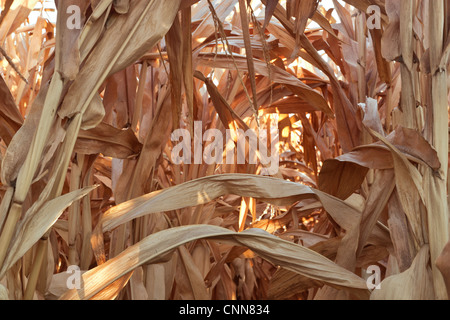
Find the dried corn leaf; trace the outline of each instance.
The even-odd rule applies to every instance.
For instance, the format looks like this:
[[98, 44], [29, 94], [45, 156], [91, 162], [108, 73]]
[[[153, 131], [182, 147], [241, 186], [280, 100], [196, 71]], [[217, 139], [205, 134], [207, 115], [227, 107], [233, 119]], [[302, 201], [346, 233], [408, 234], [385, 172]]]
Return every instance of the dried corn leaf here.
[[360, 187], [366, 176], [369, 169], [367, 168], [351, 162], [344, 162], [333, 159], [325, 160], [318, 179], [318, 186], [320, 190], [343, 200], [347, 199], [352, 194]]
[[400, 274], [388, 277], [380, 283], [381, 288], [373, 291], [371, 295], [371, 300], [434, 300], [434, 292], [430, 266], [428, 266], [429, 258], [429, 246], [423, 246], [418, 253], [410, 268], [404, 272]]
[[[92, 50], [79, 74], [71, 86], [58, 112], [60, 118], [71, 117], [77, 113], [85, 111], [96, 92], [107, 77], [127, 67], [155, 45], [169, 29], [178, 9], [180, 1], [176, 0], [169, 7], [158, 1], [151, 1], [147, 2], [135, 1], [130, 1], [130, 9], [127, 14], [115, 16], [110, 28], [106, 30], [102, 37]], [[72, 101], [79, 101], [75, 108]], [[118, 35], [122, 35], [122, 39], [118, 39]]]
[[32, 138], [40, 119], [45, 98], [49, 86], [44, 86], [40, 91], [36, 98], [33, 106], [24, 122], [24, 123], [13, 137], [4, 157], [2, 163], [2, 168], [1, 172], [2, 178], [2, 183], [9, 186], [17, 177], [20, 169], [24, 162], [32, 142]]
[[203, 276], [197, 266], [192, 256], [184, 246], [179, 246], [178, 250], [185, 273], [187, 275], [186, 279], [185, 277], [177, 278], [178, 283], [182, 281], [189, 287], [189, 294], [196, 300], [209, 300], [210, 298], [207, 291]]
[[104, 231], [109, 231], [122, 224], [135, 218], [152, 213], [173, 210], [204, 204], [226, 194], [236, 194], [243, 197], [250, 197], [278, 205], [290, 205], [303, 198], [318, 197], [326, 209], [343, 228], [348, 230], [356, 224], [360, 216], [359, 212], [344, 202], [327, 194], [300, 184], [267, 177], [243, 174], [224, 174], [201, 178], [163, 190], [153, 192], [120, 204], [106, 211], [97, 227]]
[[422, 177], [419, 172], [397, 148], [386, 139], [374, 131], [370, 129], [369, 130], [371, 134], [382, 141], [391, 151], [394, 162], [395, 179], [400, 203], [401, 203], [410, 223], [416, 240], [419, 245], [423, 244], [423, 240], [421, 216], [419, 214], [419, 201], [425, 204], [423, 187], [422, 186]]
[[15, 238], [16, 240], [12, 245], [9, 251], [4, 264], [0, 271], [0, 275], [2, 275], [19, 259], [45, 234], [56, 221], [66, 208], [72, 204], [75, 201], [81, 198], [96, 188], [97, 187], [88, 187], [69, 193], [49, 201], [44, 204], [38, 211], [34, 213], [28, 221], [19, 226], [18, 233]]
[[98, 95], [95, 95], [83, 116], [82, 117], [81, 129], [83, 130], [87, 130], [92, 129], [98, 126], [102, 121], [105, 115], [105, 110], [100, 95], [96, 94]]
[[[273, 65], [267, 66], [266, 62], [254, 59], [252, 60], [255, 67], [255, 72], [270, 78], [274, 82], [289, 85], [291, 89], [300, 97], [309, 103], [318, 110], [333, 118], [334, 114], [324, 99], [322, 95], [305, 84], [293, 75], [282, 69]], [[234, 54], [232, 60], [229, 56], [222, 54], [214, 54], [200, 53], [198, 59], [198, 63], [206, 66], [227, 69], [235, 69], [235, 62], [239, 70], [246, 71], [248, 70], [246, 57]]]
[[15, 0], [9, 7], [4, 16], [2, 11], [2, 17], [0, 29], [0, 43], [4, 43], [6, 37], [16, 30], [23, 23], [30, 13], [34, 8], [38, 1], [39, 0]]
[[82, 154], [97, 154], [101, 153], [106, 156], [122, 159], [135, 157], [140, 153], [142, 146], [131, 129], [120, 130], [105, 123], [102, 123], [95, 128], [88, 130], [81, 130], [78, 136], [78, 139], [75, 146], [75, 151]]
[[[268, 260], [287, 269], [324, 282], [342, 289], [350, 290], [363, 296], [367, 293], [366, 282], [352, 273], [338, 266], [331, 261], [313, 251], [287, 241], [281, 240], [259, 229], [251, 229], [241, 233], [237, 233], [219, 227], [204, 225], [200, 226], [191, 226], [179, 227], [161, 231], [144, 239], [135, 245], [128, 248], [116, 257], [97, 267], [85, 273], [82, 277], [83, 288], [79, 290], [72, 290], [63, 295], [60, 299], [89, 299], [106, 286], [137, 267], [145, 263], [157, 263], [165, 255], [183, 244], [198, 239], [207, 239], [225, 241], [236, 245], [248, 247], [263, 258]], [[277, 246], [277, 250], [272, 249]]]

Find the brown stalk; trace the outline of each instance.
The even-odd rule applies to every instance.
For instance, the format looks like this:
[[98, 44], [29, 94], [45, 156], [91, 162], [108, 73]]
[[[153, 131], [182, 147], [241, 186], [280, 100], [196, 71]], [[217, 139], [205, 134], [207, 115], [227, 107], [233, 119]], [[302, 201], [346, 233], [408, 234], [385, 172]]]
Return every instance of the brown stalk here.
[[414, 53], [414, 36], [413, 25], [414, 11], [416, 7], [415, 0], [401, 0], [400, 29], [400, 43], [402, 59], [401, 64], [402, 92], [401, 96], [404, 126], [410, 128], [418, 128], [418, 125], [416, 115], [416, 100], [417, 89], [415, 88]]
[[250, 38], [249, 24], [248, 20], [246, 0], [239, 0], [239, 9], [244, 39], [246, 53], [248, 69], [250, 80], [253, 98], [252, 97], [252, 102], [255, 115], [255, 120], [256, 118], [258, 122], [258, 111], [259, 107], [256, 99], [257, 99], [255, 75], [255, 70], [253, 62], [253, 53]]
[[448, 299], [445, 284], [442, 276], [435, 264], [436, 260], [443, 250], [445, 245], [449, 239], [448, 220], [449, 222], [446, 185], [447, 177], [448, 155], [448, 107], [446, 79], [447, 79], [447, 71], [445, 66], [441, 64], [441, 58], [444, 50], [443, 45], [444, 45], [445, 3], [441, 0], [429, 1], [429, 37], [430, 49], [431, 91], [433, 115], [432, 126], [433, 130], [431, 139], [433, 145], [436, 149], [441, 164], [441, 168], [438, 175], [433, 175], [429, 170], [425, 173], [426, 175], [428, 198], [427, 208], [428, 214], [428, 225], [430, 244], [430, 250], [432, 265], [435, 294], [437, 299]]

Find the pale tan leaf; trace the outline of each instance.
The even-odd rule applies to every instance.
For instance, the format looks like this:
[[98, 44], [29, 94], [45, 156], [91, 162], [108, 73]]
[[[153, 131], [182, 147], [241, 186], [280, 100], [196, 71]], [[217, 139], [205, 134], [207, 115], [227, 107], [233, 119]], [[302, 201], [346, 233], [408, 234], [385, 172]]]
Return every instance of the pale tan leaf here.
[[185, 207], [194, 206], [206, 203], [226, 194], [236, 194], [243, 197], [250, 197], [278, 205], [290, 205], [303, 198], [318, 196], [326, 210], [331, 214], [337, 223], [347, 230], [354, 226], [360, 216], [359, 212], [344, 202], [325, 193], [300, 184], [267, 177], [243, 174], [224, 174], [201, 178], [163, 190], [153, 192], [120, 204], [106, 211], [98, 226], [104, 231], [108, 231], [134, 218], [152, 213], [180, 209]]
[[105, 115], [105, 110], [100, 95], [96, 94], [98, 95], [95, 95], [87, 109], [85, 113], [83, 114], [82, 119], [81, 129], [83, 130], [87, 130], [92, 129], [98, 126], [102, 121]]
[[428, 265], [429, 259], [429, 246], [423, 246], [418, 253], [410, 268], [404, 272], [400, 274], [388, 277], [380, 283], [381, 289], [374, 289], [371, 295], [371, 300], [434, 300], [434, 292], [431, 271]]
[[[93, 48], [78, 76], [70, 88], [58, 113], [61, 118], [71, 117], [78, 112], [84, 112], [98, 89], [107, 77], [123, 69], [138, 59], [162, 38], [169, 29], [179, 6], [180, 0], [174, 0], [172, 5], [168, 6], [158, 1], [143, 2], [139, 1], [131, 1], [130, 9], [126, 15], [113, 16], [115, 21]], [[75, 108], [72, 101], [78, 102]], [[117, 35], [122, 35], [122, 39], [118, 39]]]
[[187, 275], [187, 279], [185, 279], [188, 285], [190, 290], [192, 291], [192, 295], [195, 300], [209, 300], [210, 298], [207, 292], [206, 287], [203, 276], [195, 263], [193, 258], [186, 248], [183, 246], [179, 246], [178, 250], [180, 254], [181, 261]]
[[0, 300], [9, 300], [8, 293], [7, 289], [1, 284], [0, 285]]
[[145, 287], [143, 281], [144, 281], [143, 276], [143, 271], [141, 266], [134, 271], [132, 277], [131, 275], [130, 282], [132, 299], [135, 300], [148, 300], [148, 295]]
[[[48, 293], [49, 293], [55, 297], [58, 298], [64, 294], [68, 290], [68, 281], [70, 281], [69, 277], [73, 277], [75, 273], [71, 272], [59, 272], [61, 273], [53, 274], [53, 275], [51, 279], [51, 283], [48, 289]], [[80, 271], [80, 275], [84, 274], [87, 271], [81, 270]]]
[[56, 221], [66, 208], [72, 204], [75, 201], [81, 198], [96, 188], [96, 186], [92, 187], [87, 187], [64, 195], [49, 201], [44, 204], [38, 211], [34, 213], [28, 221], [19, 226], [15, 241], [12, 245], [6, 257], [5, 262], [0, 271], [0, 275], [3, 274], [39, 240]]
[[[307, 101], [318, 110], [323, 112], [334, 119], [334, 114], [324, 99], [322, 95], [308, 86], [291, 74], [286, 71], [271, 64], [267, 67], [267, 63], [253, 58], [253, 63], [256, 73], [266, 76], [266, 77], [271, 76], [271, 80], [275, 82], [289, 85], [291, 89], [303, 99]], [[232, 60], [229, 56], [222, 54], [213, 54], [201, 53], [198, 58], [198, 62], [204, 65], [213, 67], [231, 69], [235, 69], [234, 62], [240, 70], [248, 71], [248, 67], [246, 57], [234, 54]]]
[[[277, 238], [259, 229], [252, 229], [239, 233], [213, 226], [201, 225], [199, 226], [191, 226], [179, 227], [161, 231], [144, 239], [135, 245], [128, 248], [116, 257], [85, 273], [82, 277], [83, 288], [79, 290], [71, 290], [61, 297], [62, 300], [69, 299], [89, 299], [103, 288], [132, 270], [145, 263], [156, 263], [164, 256], [181, 245], [197, 239], [221, 240], [241, 246], [246, 246], [262, 257], [276, 264], [314, 279], [319, 280], [342, 289], [347, 289], [364, 296], [367, 292], [366, 282], [352, 273], [338, 266], [328, 259], [313, 251], [298, 245]], [[276, 246], [277, 250], [273, 250]]]
[[422, 224], [421, 217], [419, 213], [419, 201], [425, 204], [423, 187], [422, 184], [422, 176], [419, 172], [397, 148], [386, 139], [374, 131], [369, 129], [372, 135], [381, 140], [391, 151], [394, 163], [395, 178], [399, 199], [411, 225], [416, 240], [419, 245], [423, 244]]

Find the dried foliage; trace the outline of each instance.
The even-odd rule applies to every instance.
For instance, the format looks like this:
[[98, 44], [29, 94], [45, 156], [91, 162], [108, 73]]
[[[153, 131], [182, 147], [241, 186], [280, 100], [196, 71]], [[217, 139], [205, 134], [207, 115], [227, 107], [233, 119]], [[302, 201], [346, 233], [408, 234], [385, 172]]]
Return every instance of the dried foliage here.
[[[329, 10], [319, 0], [169, 0], [126, 0], [56, 1], [57, 21], [47, 19], [48, 1], [2, 0], [0, 20], [1, 59], [0, 98], [1, 177], [0, 194], [0, 299], [215, 299], [447, 299], [450, 290], [448, 189], [449, 105], [450, 2], [446, 0], [333, 0]], [[253, 164], [247, 147], [245, 163], [232, 163], [174, 163], [172, 155], [176, 142], [170, 138], [175, 129], [187, 129], [193, 138], [197, 129], [269, 131], [274, 126], [279, 130], [279, 172], [264, 177], [265, 162], [260, 158]], [[381, 270], [381, 289], [369, 290], [366, 280], [373, 265]], [[70, 288], [70, 271], [73, 266], [80, 267], [82, 288]], [[72, 4], [80, 8], [80, 28], [68, 28]], [[380, 16], [369, 15], [372, 4], [378, 7]], [[379, 28], [372, 28], [367, 21], [379, 18]], [[270, 134], [266, 142], [269, 149], [273, 138]]]

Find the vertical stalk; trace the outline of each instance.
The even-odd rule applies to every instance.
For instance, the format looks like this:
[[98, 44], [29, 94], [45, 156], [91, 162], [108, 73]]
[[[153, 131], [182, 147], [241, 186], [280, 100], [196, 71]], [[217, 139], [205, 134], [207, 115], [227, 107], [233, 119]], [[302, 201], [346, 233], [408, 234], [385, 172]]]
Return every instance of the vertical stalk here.
[[[0, 238], [0, 266], [3, 265], [9, 245], [22, 212], [22, 204], [25, 200], [32, 182], [32, 180], [40, 162], [40, 159], [43, 152], [52, 123], [53, 122], [60, 96], [63, 89], [63, 81], [59, 73], [55, 73], [52, 79], [37, 130], [24, 163], [19, 171], [16, 184], [12, 198], [12, 203], [6, 216], [4, 226]], [[3, 206], [3, 202], [9, 199], [4, 199], [1, 206], [6, 208], [6, 202]]]
[[[68, 218], [69, 226], [68, 235], [69, 257], [69, 265], [79, 265], [79, 259], [77, 249], [77, 239], [78, 237], [81, 218], [80, 201], [78, 200], [73, 203], [69, 208], [69, 214]], [[71, 171], [70, 180], [70, 191], [74, 191], [79, 189], [81, 185], [81, 179], [82, 169], [84, 161], [84, 155], [77, 155], [76, 162], [73, 162]]]
[[188, 129], [193, 136], [194, 120], [194, 83], [193, 70], [192, 47], [192, 39], [191, 22], [192, 18], [191, 9], [191, 5], [189, 7], [181, 11], [181, 23], [183, 39], [182, 38], [183, 46], [183, 60], [182, 64], [183, 70], [183, 77], [185, 90], [187, 109], [188, 107], [187, 123], [188, 121]]
[[429, 0], [429, 32], [430, 54], [431, 80], [432, 120], [432, 134], [431, 141], [438, 154], [439, 159], [441, 163], [441, 168], [438, 175], [432, 173], [429, 169], [425, 174], [424, 183], [427, 183], [427, 188], [424, 188], [427, 193], [427, 202], [429, 236], [431, 260], [435, 293], [436, 299], [448, 299], [445, 284], [441, 274], [436, 266], [435, 261], [441, 253], [449, 239], [448, 225], [449, 221], [446, 184], [447, 180], [448, 154], [449, 150], [448, 143], [448, 120], [447, 75], [446, 62], [441, 62], [444, 47], [445, 7], [444, 0]]
[[14, 192], [14, 188], [12, 187], [8, 187], [5, 193], [1, 203], [0, 206], [0, 233], [5, 222], [7, 217], [7, 213], [11, 204], [12, 199]]
[[255, 115], [255, 119], [259, 127], [258, 112], [257, 94], [256, 87], [255, 72], [255, 68], [253, 62], [253, 56], [250, 35], [248, 18], [246, 0], [239, 0], [239, 9], [242, 28], [243, 34], [244, 39], [247, 62], [248, 69], [252, 92], [253, 97], [251, 101], [252, 101], [253, 109]]
[[[80, 261], [80, 268], [83, 270], [88, 270], [91, 261], [93, 256], [92, 246], [90, 240], [92, 233], [92, 220], [91, 209], [90, 196], [88, 193], [82, 200], [82, 214], [81, 218], [82, 228], [82, 243]], [[84, 177], [83, 185], [84, 187], [90, 185], [90, 181], [92, 172], [92, 166], [90, 166]], [[88, 162], [87, 160], [90, 156], [85, 156], [85, 163]]]
[[10, 209], [10, 211], [2, 232], [0, 236], [0, 266], [2, 266], [4, 262], [9, 246], [17, 224], [20, 218], [22, 211], [22, 204], [13, 203]]
[[147, 61], [143, 61], [139, 79], [139, 83], [137, 92], [136, 96], [136, 100], [134, 112], [132, 122], [132, 127], [133, 131], [137, 133], [140, 126], [140, 122], [142, 113], [142, 108], [144, 92], [145, 92], [147, 75], [148, 67], [148, 63]]
[[49, 231], [39, 241], [39, 242], [34, 260], [34, 266], [29, 277], [24, 295], [24, 300], [32, 300], [35, 291], [43, 261], [46, 253], [48, 237]]
[[367, 53], [366, 44], [366, 34], [365, 30], [366, 22], [364, 13], [358, 10], [358, 14], [356, 20], [356, 38], [358, 45], [358, 69], [357, 67], [358, 75], [358, 103], [365, 103], [367, 94], [366, 85], [366, 51]]
[[401, 96], [404, 126], [408, 128], [415, 129], [417, 128], [416, 106], [416, 94], [414, 86], [414, 77], [413, 73], [414, 57], [414, 43], [413, 22], [414, 16], [415, 0], [401, 0], [400, 21], [400, 35], [401, 33], [400, 41], [402, 57], [401, 71], [402, 87]]

